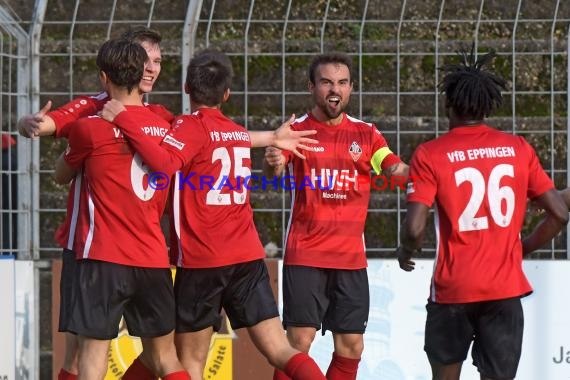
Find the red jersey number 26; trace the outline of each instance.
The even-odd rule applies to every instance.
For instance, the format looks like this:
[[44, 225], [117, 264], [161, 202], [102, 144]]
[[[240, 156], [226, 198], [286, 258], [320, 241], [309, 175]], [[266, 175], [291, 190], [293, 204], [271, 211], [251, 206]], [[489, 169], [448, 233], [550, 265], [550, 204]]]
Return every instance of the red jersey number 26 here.
[[[478, 169], [471, 167], [463, 168], [455, 172], [455, 182], [458, 187], [465, 182], [469, 182], [472, 187], [472, 192], [469, 200], [458, 220], [459, 231], [471, 231], [488, 229], [489, 225], [488, 216], [475, 217], [486, 197], [488, 202], [492, 220], [496, 224], [502, 227], [506, 227], [510, 225], [514, 211], [515, 199], [515, 195], [513, 189], [508, 186], [500, 186], [501, 179], [505, 176], [514, 177], [514, 169], [512, 165], [508, 164], [499, 164], [493, 168], [489, 176], [487, 183], [483, 175]], [[505, 204], [505, 212], [503, 213], [502, 206], [504, 200]]]

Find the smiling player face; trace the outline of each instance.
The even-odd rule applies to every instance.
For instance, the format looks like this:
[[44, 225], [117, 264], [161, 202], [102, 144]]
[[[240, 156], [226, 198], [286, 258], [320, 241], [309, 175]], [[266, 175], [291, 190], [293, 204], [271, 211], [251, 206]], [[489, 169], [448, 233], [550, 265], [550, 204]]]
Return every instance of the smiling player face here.
[[323, 122], [330, 122], [332, 125], [343, 120], [341, 114], [348, 104], [352, 89], [352, 85], [349, 70], [347, 66], [339, 63], [320, 64], [315, 71], [315, 83], [309, 82], [309, 91], [311, 92], [315, 106], [312, 112], [317, 119]]
[[145, 67], [142, 80], [140, 81], [139, 88], [141, 92], [145, 93], [149, 93], [153, 90], [153, 86], [159, 75], [161, 70], [161, 51], [159, 45], [148, 41], [143, 41], [145, 42], [141, 42], [141, 46], [147, 51], [148, 59], [145, 63]]

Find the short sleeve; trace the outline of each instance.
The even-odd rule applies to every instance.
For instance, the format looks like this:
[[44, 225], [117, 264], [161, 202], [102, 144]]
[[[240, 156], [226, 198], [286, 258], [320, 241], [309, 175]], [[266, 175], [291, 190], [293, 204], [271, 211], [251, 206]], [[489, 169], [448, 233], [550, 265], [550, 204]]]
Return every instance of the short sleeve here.
[[552, 181], [541, 165], [538, 157], [534, 149], [524, 138], [520, 137], [527, 152], [529, 160], [528, 168], [529, 166], [528, 186], [527, 197], [531, 199], [535, 198], [550, 190], [555, 188]]
[[424, 204], [429, 207], [433, 205], [437, 191], [437, 178], [436, 178], [433, 165], [428, 155], [424, 146], [420, 145], [414, 153], [410, 164], [409, 181], [407, 191], [407, 202], [416, 202]]

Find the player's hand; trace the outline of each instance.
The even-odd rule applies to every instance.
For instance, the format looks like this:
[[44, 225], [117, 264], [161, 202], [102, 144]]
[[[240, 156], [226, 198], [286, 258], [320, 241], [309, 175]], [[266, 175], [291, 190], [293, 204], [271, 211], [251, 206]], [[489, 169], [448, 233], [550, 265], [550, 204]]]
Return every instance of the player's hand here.
[[100, 113], [100, 116], [104, 119], [110, 122], [113, 122], [116, 116], [120, 113], [126, 110], [125, 106], [119, 101], [115, 99], [111, 99], [106, 103]]
[[20, 119], [17, 124], [18, 131], [21, 136], [29, 138], [34, 138], [40, 136], [40, 125], [44, 120], [45, 115], [50, 111], [52, 105], [52, 101], [50, 99], [44, 106], [41, 110], [33, 114], [26, 115], [21, 118]]
[[264, 157], [267, 164], [272, 167], [280, 167], [278, 166], [284, 165], [284, 157], [282, 154], [282, 150], [271, 146], [266, 148]]
[[409, 272], [414, 270], [415, 268], [415, 262], [411, 260], [412, 256], [414, 252], [400, 245], [397, 250], [396, 252], [400, 268], [405, 271]]
[[301, 159], [305, 159], [305, 156], [299, 152], [299, 149], [309, 150], [313, 150], [313, 148], [305, 144], [317, 144], [318, 140], [305, 137], [316, 134], [316, 130], [295, 131], [290, 128], [295, 119], [295, 114], [292, 114], [289, 120], [282, 124], [275, 132], [274, 146], [281, 149], [288, 150], [292, 152]]

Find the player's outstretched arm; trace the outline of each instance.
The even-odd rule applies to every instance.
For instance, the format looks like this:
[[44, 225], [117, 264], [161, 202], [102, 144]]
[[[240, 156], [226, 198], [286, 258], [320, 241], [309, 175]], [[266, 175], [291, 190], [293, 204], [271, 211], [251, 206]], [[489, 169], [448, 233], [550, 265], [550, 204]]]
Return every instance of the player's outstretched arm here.
[[20, 118], [17, 123], [17, 128], [20, 135], [29, 138], [33, 138], [52, 135], [55, 133], [56, 127], [54, 120], [47, 114], [50, 110], [53, 102], [49, 100], [40, 111], [33, 114], [26, 115]]
[[546, 215], [542, 220], [535, 228], [530, 235], [524, 238], [522, 242], [523, 248], [523, 255], [526, 255], [541, 247], [555, 237], [568, 222], [568, 207], [566, 201], [557, 190], [551, 189], [533, 200], [538, 206], [545, 210]]
[[429, 209], [426, 205], [418, 202], [409, 202], [407, 206], [407, 211], [406, 216], [402, 224], [400, 233], [401, 243], [397, 250], [397, 255], [400, 267], [402, 269], [406, 271], [412, 271], [415, 267], [415, 262], [411, 260], [414, 255], [421, 252], [421, 244], [424, 235]]
[[306, 144], [315, 144], [319, 142], [317, 140], [306, 137], [308, 136], [316, 134], [316, 130], [312, 130], [296, 131], [291, 128], [291, 124], [295, 121], [295, 116], [294, 114], [277, 129], [273, 131], [249, 131], [250, 139], [251, 137], [252, 147], [264, 147], [273, 146], [285, 150], [289, 150], [299, 157], [305, 160], [305, 156], [300, 153], [299, 149], [309, 150], [313, 149]]
[[388, 178], [395, 176], [406, 178], [410, 177], [409, 176], [409, 166], [403, 162], [399, 162], [395, 164], [384, 170], [382, 170], [382, 175]]

